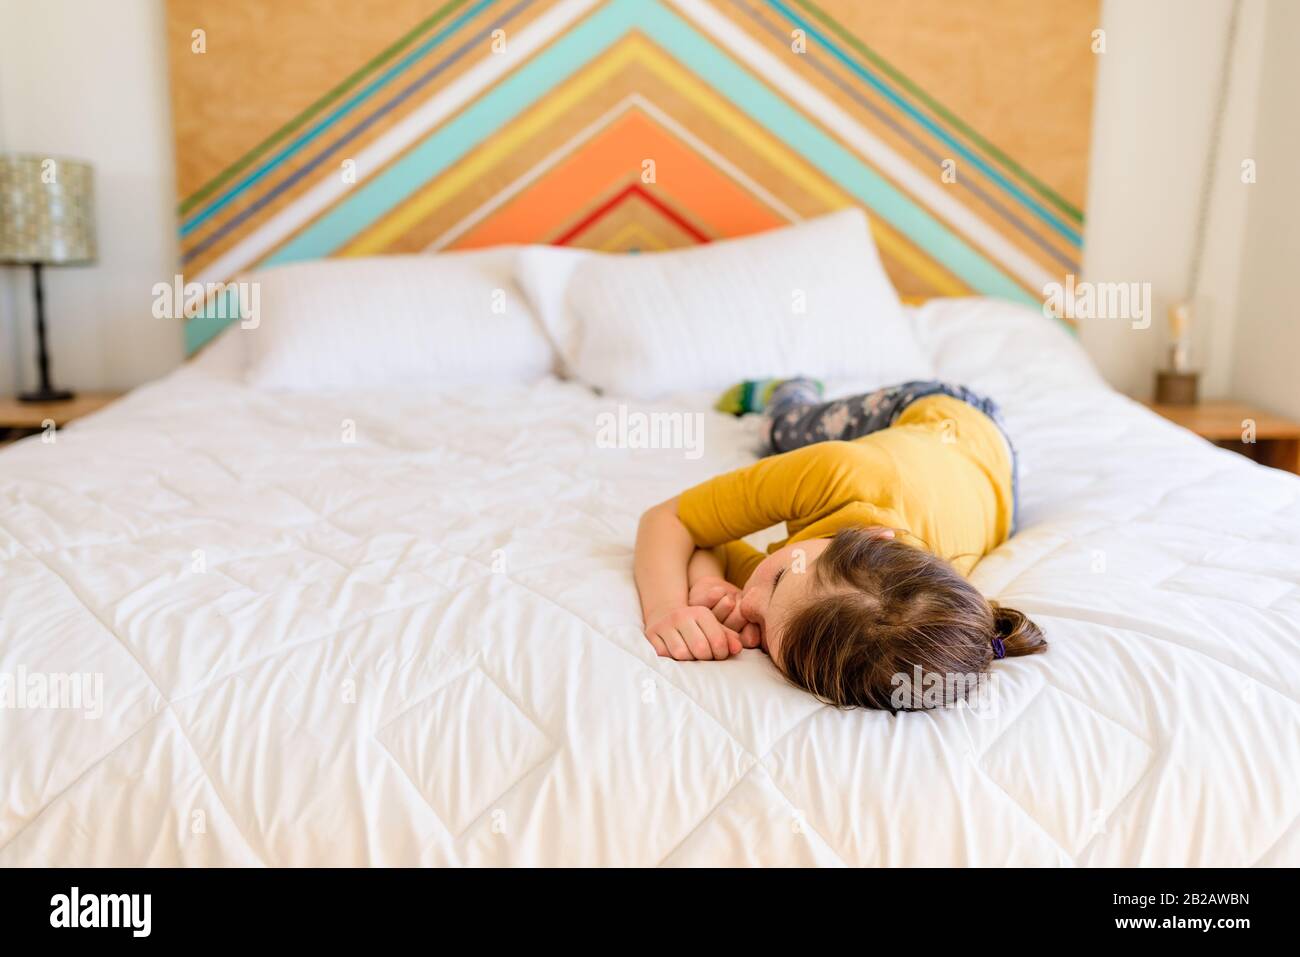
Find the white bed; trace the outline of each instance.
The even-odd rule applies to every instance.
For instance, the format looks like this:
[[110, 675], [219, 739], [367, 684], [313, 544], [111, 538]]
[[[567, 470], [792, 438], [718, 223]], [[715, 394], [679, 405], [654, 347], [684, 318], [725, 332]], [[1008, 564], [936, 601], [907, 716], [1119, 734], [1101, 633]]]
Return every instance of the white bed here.
[[[977, 567], [976, 584], [1035, 617], [1052, 643], [1049, 654], [998, 663], [998, 710], [887, 714], [829, 709], [784, 683], [757, 650], [720, 664], [660, 660], [641, 636], [630, 551], [639, 511], [694, 481], [753, 458], [753, 425], [710, 414], [703, 451], [598, 449], [595, 417], [617, 406], [580, 385], [548, 379], [533, 387], [286, 395], [254, 391], [231, 374], [225, 339], [191, 365], [58, 434], [52, 445], [33, 437], [0, 452], [0, 673], [102, 673], [104, 711], [0, 710], [0, 864], [267, 865], [595, 864], [600, 865], [1298, 865], [1300, 857], [1300, 479], [1256, 466], [1167, 424], [1057, 354], [1052, 323], [984, 301], [933, 303], [915, 318], [938, 372], [1000, 398], [1024, 459], [1022, 532]], [[652, 408], [702, 409], [703, 396], [677, 396]]]

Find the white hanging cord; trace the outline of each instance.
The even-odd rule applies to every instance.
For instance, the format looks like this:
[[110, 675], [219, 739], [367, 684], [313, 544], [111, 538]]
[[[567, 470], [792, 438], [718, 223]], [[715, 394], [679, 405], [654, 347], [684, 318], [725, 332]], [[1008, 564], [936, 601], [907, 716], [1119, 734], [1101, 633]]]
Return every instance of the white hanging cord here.
[[1226, 110], [1227, 96], [1235, 50], [1241, 0], [1232, 0], [1224, 47], [1216, 104], [1211, 128], [1194, 237], [1192, 256], [1186, 289], [1188, 298], [1196, 297], [1198, 289], [1204, 251], [1211, 193], [1218, 162], [1223, 123]]

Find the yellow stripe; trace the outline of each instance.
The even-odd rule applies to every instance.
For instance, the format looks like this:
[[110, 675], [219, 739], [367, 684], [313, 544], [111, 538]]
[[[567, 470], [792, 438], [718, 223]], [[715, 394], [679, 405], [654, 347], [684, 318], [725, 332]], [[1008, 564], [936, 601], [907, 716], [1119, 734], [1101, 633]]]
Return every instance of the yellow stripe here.
[[665, 244], [636, 223], [629, 223], [611, 239], [601, 245], [601, 250], [608, 252], [621, 252], [632, 248], [662, 250], [667, 248]]
[[[339, 255], [354, 256], [370, 255], [381, 252], [448, 200], [601, 85], [631, 61], [640, 62], [780, 171], [831, 210], [856, 205], [850, 196], [833, 185], [811, 167], [639, 35], [630, 33], [614, 49], [484, 146], [340, 250]], [[878, 218], [873, 216], [869, 223], [878, 246], [941, 295], [965, 295], [971, 290]]]
[[338, 254], [346, 256], [359, 256], [377, 253], [395, 241], [445, 202], [511, 153], [616, 73], [633, 55], [626, 43], [617, 47], [494, 138], [394, 210], [391, 214], [342, 248]]
[[[786, 176], [821, 201], [831, 210], [856, 205], [851, 197], [833, 185], [797, 156], [666, 56], [643, 41], [637, 44], [643, 62], [696, 106], [706, 112]], [[964, 295], [970, 290], [923, 254], [890, 225], [872, 216], [869, 221], [878, 246], [942, 295]]]

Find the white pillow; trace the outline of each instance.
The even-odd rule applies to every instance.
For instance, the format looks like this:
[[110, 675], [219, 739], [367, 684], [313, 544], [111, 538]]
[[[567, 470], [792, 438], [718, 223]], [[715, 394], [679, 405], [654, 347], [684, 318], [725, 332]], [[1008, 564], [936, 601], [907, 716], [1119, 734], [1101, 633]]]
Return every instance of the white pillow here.
[[801, 374], [826, 379], [849, 376], [883, 384], [930, 377], [932, 371], [911, 330], [898, 298], [881, 265], [864, 213], [856, 207], [779, 230], [679, 251], [633, 255], [611, 255], [533, 246], [522, 250], [518, 263], [518, 280], [553, 339], [568, 374], [606, 392], [647, 399], [671, 392], [722, 388], [742, 379]]
[[258, 283], [259, 311], [257, 328], [237, 330], [247, 338], [249, 363], [246, 379], [250, 384], [269, 390], [314, 390], [534, 382], [552, 371], [556, 360], [548, 340], [513, 280], [516, 246], [449, 254], [323, 259], [274, 267], [239, 278]]
[[1107, 388], [1077, 338], [1058, 319], [1045, 317], [1041, 310], [994, 297], [938, 298], [910, 311], [918, 338], [934, 365], [937, 375], [946, 381], [962, 384], [992, 396], [1029, 388], [1057, 391], [1064, 389]]

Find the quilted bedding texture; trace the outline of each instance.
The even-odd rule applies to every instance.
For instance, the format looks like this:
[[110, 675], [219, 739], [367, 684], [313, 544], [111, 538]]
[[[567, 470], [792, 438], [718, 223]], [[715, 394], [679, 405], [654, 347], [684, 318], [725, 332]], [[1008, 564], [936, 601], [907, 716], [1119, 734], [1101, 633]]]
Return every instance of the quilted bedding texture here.
[[[1052, 642], [1049, 654], [997, 664], [997, 708], [902, 714], [832, 710], [784, 683], [757, 650], [720, 664], [659, 660], [641, 636], [630, 558], [638, 512], [694, 481], [753, 459], [754, 424], [708, 414], [698, 459], [677, 450], [599, 448], [596, 417], [618, 406], [571, 382], [462, 394], [267, 395], [200, 361], [60, 433], [51, 445], [33, 437], [0, 452], [0, 675], [94, 675], [103, 681], [98, 711], [12, 706], [0, 711], [0, 864], [263, 865], [374, 864], [1297, 865], [1300, 854], [1300, 480], [1204, 444], [1087, 377], [1068, 383], [977, 368], [958, 338], [936, 344], [940, 370], [1000, 399], [1023, 456], [1023, 532], [979, 564], [974, 582], [1038, 620]], [[678, 397], [653, 409], [701, 409], [702, 397]]]

